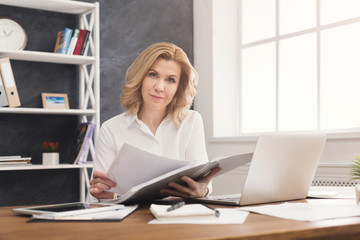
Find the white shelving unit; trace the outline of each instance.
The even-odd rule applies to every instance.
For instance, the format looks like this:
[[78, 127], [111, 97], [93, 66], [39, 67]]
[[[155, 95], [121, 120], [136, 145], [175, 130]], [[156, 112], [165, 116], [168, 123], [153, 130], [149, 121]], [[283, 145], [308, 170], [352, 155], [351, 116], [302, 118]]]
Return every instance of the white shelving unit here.
[[[100, 31], [99, 16], [99, 3], [88, 3], [75, 1], [65, 0], [0, 0], [0, 6], [4, 5], [55, 12], [78, 15], [79, 19], [79, 27], [92, 31], [89, 38], [89, 50], [87, 56], [58, 54], [49, 52], [31, 51], [27, 50], [15, 51], [4, 50], [0, 49], [0, 58], [4, 57], [8, 57], [13, 60], [52, 63], [57, 64], [68, 64], [77, 65], [79, 69], [79, 105], [77, 109], [59, 109], [27, 108], [20, 107], [16, 108], [0, 107], [0, 114], [38, 114], [61, 115], [77, 115], [83, 121], [91, 121], [97, 124], [94, 134], [94, 139], [96, 139], [99, 131], [100, 119], [100, 65], [99, 36]], [[61, 164], [56, 166], [35, 165], [29, 166], [5, 167], [1, 167], [0, 171], [18, 170], [51, 169], [80, 168], [81, 190], [80, 196], [83, 201], [85, 198], [84, 191], [85, 193], [84, 185], [89, 186], [89, 178], [86, 168], [92, 168], [92, 164], [79, 165], [65, 164]], [[94, 142], [91, 141], [90, 148], [91, 155], [94, 160]]]

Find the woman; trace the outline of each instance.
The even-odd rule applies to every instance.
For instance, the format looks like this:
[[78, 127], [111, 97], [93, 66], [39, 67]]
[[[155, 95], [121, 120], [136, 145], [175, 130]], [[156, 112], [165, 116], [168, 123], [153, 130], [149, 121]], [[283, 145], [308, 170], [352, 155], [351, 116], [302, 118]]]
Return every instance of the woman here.
[[[151, 45], [141, 53], [128, 69], [121, 98], [121, 103], [125, 109], [124, 113], [118, 115], [103, 123], [96, 146], [96, 158], [93, 176], [90, 182], [90, 194], [98, 199], [115, 198], [116, 194], [106, 191], [117, 184], [108, 179], [106, 172], [123, 144], [128, 143], [146, 151], [167, 157], [184, 160], [204, 162], [208, 161], [203, 130], [203, 124], [200, 114], [189, 109], [196, 93], [195, 86], [197, 82], [197, 74], [183, 50], [173, 44], [164, 42]], [[185, 176], [181, 178], [186, 184], [182, 185], [172, 182], [168, 184], [169, 188], [162, 189], [160, 193], [165, 196], [169, 195], [183, 197], [204, 197], [210, 192], [208, 186], [212, 178], [221, 168], [216, 168], [208, 176], [197, 181]]]

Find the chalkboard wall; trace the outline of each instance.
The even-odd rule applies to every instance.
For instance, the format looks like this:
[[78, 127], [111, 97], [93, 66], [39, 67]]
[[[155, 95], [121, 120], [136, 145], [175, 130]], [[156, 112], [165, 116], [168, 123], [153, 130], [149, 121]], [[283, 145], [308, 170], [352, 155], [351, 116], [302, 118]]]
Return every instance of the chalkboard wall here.
[[[100, 0], [100, 7], [100, 82], [101, 123], [123, 111], [120, 102], [121, 87], [124, 81], [126, 70], [139, 53], [152, 43], [163, 41], [173, 42], [184, 49], [192, 61], [193, 57], [193, 0]], [[72, 163], [69, 157], [76, 137], [76, 126], [80, 120], [75, 116], [45, 115], [0, 114], [0, 155], [19, 155], [32, 157], [33, 164], [41, 164], [41, 145], [42, 141], [60, 141], [60, 163]], [[24, 170], [22, 171], [0, 171], [0, 206], [8, 206], [57, 203], [75, 201], [79, 201], [79, 170]], [[77, 66], [61, 64], [43, 63], [11, 60], [12, 65], [22, 107], [42, 107], [41, 92], [68, 93], [70, 107], [77, 108], [78, 104], [78, 97]], [[75, 28], [77, 21], [76, 16], [37, 10], [19, 8], [0, 5], [0, 16], [8, 16], [16, 19], [22, 23], [28, 34], [28, 42], [26, 50], [53, 52], [57, 32], [66, 27]], [[83, 2], [96, 2], [90, 0]]]

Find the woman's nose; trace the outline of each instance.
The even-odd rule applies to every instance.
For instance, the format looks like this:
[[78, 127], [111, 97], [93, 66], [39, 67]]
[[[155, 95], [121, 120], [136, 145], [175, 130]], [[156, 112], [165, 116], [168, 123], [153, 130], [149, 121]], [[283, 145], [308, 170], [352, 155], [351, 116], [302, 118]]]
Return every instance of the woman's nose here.
[[156, 82], [155, 86], [155, 90], [159, 91], [163, 91], [164, 89], [164, 81], [160, 79], [160, 80]]

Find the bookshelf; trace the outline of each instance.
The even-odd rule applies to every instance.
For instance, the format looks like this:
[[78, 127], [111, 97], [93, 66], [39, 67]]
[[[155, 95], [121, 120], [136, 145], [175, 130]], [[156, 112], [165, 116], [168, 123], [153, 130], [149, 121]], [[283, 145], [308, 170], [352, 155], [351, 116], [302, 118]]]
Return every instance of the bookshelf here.
[[[27, 114], [50, 115], [71, 115], [78, 116], [81, 121], [89, 121], [94, 122], [96, 126], [90, 148], [90, 155], [94, 160], [94, 139], [96, 139], [99, 131], [100, 119], [100, 62], [99, 39], [100, 30], [99, 17], [99, 2], [91, 3], [81, 2], [73, 0], [38, 0], [34, 1], [24, 0], [0, 0], [0, 6], [5, 5], [15, 7], [69, 14], [77, 15], [79, 28], [87, 29], [91, 31], [89, 39], [89, 49], [87, 56], [59, 54], [48, 52], [24, 50], [16, 51], [4, 50], [0, 49], [0, 58], [7, 57], [13, 60], [59, 64], [70, 64], [78, 67], [78, 73], [79, 89], [78, 93], [79, 107], [70, 109], [52, 109], [19, 107], [15, 108], [4, 107], [0, 107], [0, 114]], [[1, 167], [0, 171], [16, 170], [53, 169], [76, 168], [80, 169], [80, 174], [81, 184], [88, 187], [89, 177], [87, 173], [87, 168], [92, 168], [91, 164], [80, 165], [64, 164], [53, 166], [37, 165], [18, 167]], [[84, 200], [84, 189], [81, 188], [81, 200]]]
[[83, 164], [79, 165], [69, 164], [49, 165], [42, 165], [36, 164], [38, 165], [22, 166], [6, 166], [0, 167], [0, 171], [9, 171], [30, 170], [39, 170], [60, 169], [79, 169], [80, 183], [79, 182], [80, 188], [80, 201], [86, 201], [86, 190], [88, 189], [89, 183], [89, 178], [88, 174], [87, 169], [93, 167], [93, 164]]

